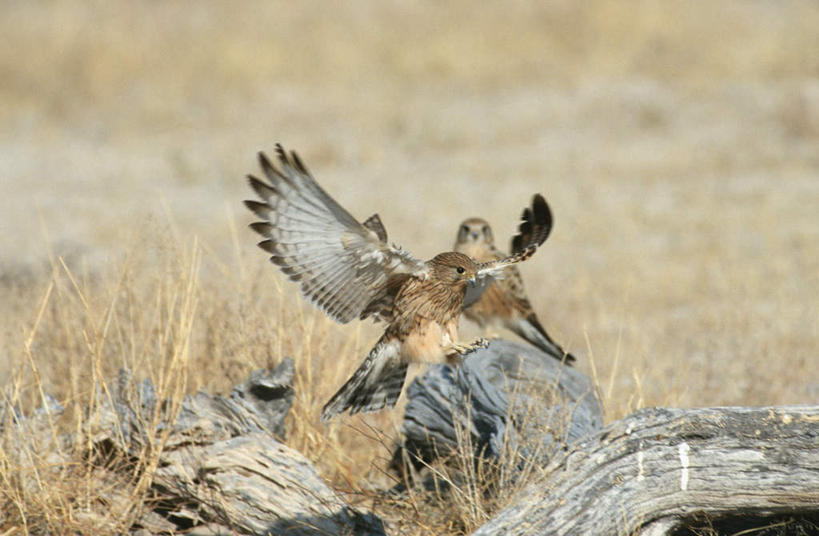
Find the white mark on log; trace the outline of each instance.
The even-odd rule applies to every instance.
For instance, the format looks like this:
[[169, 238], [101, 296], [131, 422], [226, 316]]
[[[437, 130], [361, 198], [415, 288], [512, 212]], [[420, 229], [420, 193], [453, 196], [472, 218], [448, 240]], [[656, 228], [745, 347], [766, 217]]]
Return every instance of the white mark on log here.
[[688, 481], [689, 477], [688, 470], [689, 462], [688, 453], [690, 449], [689, 445], [685, 441], [679, 445], [679, 454], [681, 465], [681, 473], [680, 488], [683, 492], [687, 490]]
[[634, 427], [634, 422], [630, 422], [628, 426], [627, 427], [626, 432], [625, 430], [626, 435], [630, 435], [633, 431]]
[[793, 419], [791, 415], [787, 414], [782, 415], [782, 419], [783, 423], [787, 425], [791, 423]]
[[645, 479], [644, 474], [644, 468], [643, 464], [644, 458], [644, 452], [642, 449], [642, 441], [639, 448], [640, 448], [637, 454], [638, 468], [637, 481], [641, 481]]

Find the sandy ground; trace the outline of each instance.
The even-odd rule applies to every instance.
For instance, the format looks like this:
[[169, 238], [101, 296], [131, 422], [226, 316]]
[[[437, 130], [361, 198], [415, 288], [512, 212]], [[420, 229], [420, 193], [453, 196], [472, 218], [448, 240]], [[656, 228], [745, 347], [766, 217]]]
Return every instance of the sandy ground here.
[[[814, 2], [637, 2], [602, 2], [520, 2], [482, 9], [469, 2], [437, 3], [355, 2], [332, 10], [322, 3], [247, 2], [236, 8], [232, 3], [20, 2], [4, 4], [0, 20], [0, 215], [0, 294], [41, 296], [51, 272], [49, 256], [63, 256], [74, 269], [92, 273], [120, 260], [126, 251], [162, 227], [184, 244], [198, 237], [205, 249], [202, 279], [219, 281], [212, 266], [233, 253], [235, 243], [248, 266], [264, 265], [240, 201], [249, 194], [242, 176], [256, 171], [255, 152], [279, 142], [298, 150], [321, 183], [359, 219], [379, 211], [392, 239], [425, 259], [451, 246], [459, 220], [477, 214], [489, 219], [504, 244], [532, 193], [543, 192], [553, 208], [557, 224], [546, 246], [522, 268], [533, 303], [552, 335], [579, 356], [579, 368], [597, 376], [613, 418], [641, 405], [670, 404], [682, 406], [819, 402], [819, 30], [819, 6]], [[9, 370], [24, 361], [19, 344], [37, 309], [36, 299], [0, 307], [1, 350]]]

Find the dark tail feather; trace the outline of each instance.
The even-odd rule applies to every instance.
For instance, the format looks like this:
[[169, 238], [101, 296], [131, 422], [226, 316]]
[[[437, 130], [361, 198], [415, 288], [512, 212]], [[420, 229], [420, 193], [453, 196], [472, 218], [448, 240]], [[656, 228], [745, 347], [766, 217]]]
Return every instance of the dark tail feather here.
[[387, 407], [393, 407], [399, 397], [402, 390], [408, 368], [407, 364], [400, 361], [397, 341], [385, 343], [382, 338], [371, 351], [365, 360], [347, 381], [322, 409], [321, 421], [326, 422], [338, 414], [349, 409], [351, 416], [359, 412], [365, 413], [377, 411]]
[[552, 340], [539, 321], [535, 314], [531, 313], [524, 319], [522, 319], [514, 326], [513, 331], [527, 341], [551, 356], [560, 361], [565, 361], [568, 365], [573, 363], [577, 360], [572, 354], [565, 352], [561, 346]]

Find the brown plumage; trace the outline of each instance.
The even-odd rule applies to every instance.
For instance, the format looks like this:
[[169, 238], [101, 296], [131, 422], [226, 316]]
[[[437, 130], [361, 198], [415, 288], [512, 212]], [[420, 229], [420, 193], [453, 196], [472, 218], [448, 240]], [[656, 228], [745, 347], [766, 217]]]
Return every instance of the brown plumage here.
[[[507, 266], [498, 280], [492, 282], [479, 299], [464, 310], [464, 315], [484, 328], [491, 328], [503, 327], [508, 329], [555, 358], [570, 363], [575, 362], [575, 357], [566, 351], [549, 336], [537, 317], [527, 297], [519, 270], [514, 266]], [[507, 257], [495, 247], [491, 226], [482, 218], [471, 218], [461, 222], [453, 249], [482, 262], [487, 262]], [[512, 250], [521, 247], [521, 234], [512, 239]]]
[[401, 392], [409, 363], [455, 361], [486, 343], [482, 338], [468, 345], [458, 342], [458, 320], [469, 287], [474, 291], [485, 288], [485, 282], [508, 266], [527, 259], [548, 236], [550, 211], [543, 197], [535, 194], [531, 208], [526, 209], [519, 228], [520, 248], [515, 254], [480, 264], [461, 252], [443, 253], [424, 263], [396, 246], [387, 244], [387, 234], [377, 213], [361, 224], [321, 188], [295, 153], [288, 154], [277, 145], [278, 169], [260, 152], [259, 160], [268, 182], [249, 175], [250, 185], [261, 200], [245, 200], [245, 205], [261, 219], [250, 226], [265, 238], [259, 245], [290, 279], [299, 283], [302, 294], [328, 316], [341, 323], [369, 317], [387, 322], [385, 331], [362, 364], [323, 408], [322, 421], [348, 410], [352, 413], [376, 411], [394, 405]]

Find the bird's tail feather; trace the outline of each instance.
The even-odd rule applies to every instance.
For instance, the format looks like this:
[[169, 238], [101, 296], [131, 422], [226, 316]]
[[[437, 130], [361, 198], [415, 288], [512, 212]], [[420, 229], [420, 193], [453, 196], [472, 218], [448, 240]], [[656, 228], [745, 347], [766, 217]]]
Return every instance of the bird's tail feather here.
[[401, 393], [408, 367], [400, 358], [400, 342], [395, 339], [386, 341], [386, 333], [372, 349], [365, 360], [347, 381], [323, 408], [321, 418], [325, 422], [349, 409], [351, 415], [377, 411], [385, 407], [393, 407]]
[[513, 332], [551, 356], [568, 364], [571, 364], [577, 360], [572, 354], [565, 352], [561, 346], [551, 339], [551, 338], [540, 323], [536, 315], [532, 313], [525, 318], [519, 320], [512, 328]]

